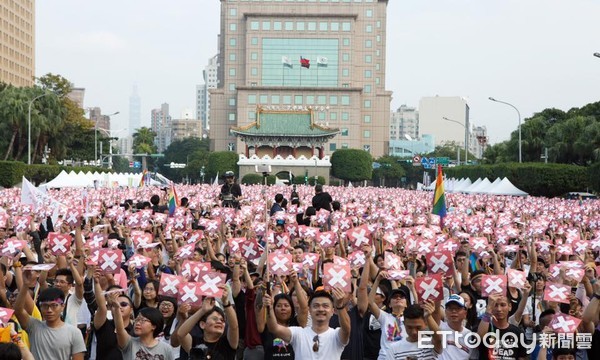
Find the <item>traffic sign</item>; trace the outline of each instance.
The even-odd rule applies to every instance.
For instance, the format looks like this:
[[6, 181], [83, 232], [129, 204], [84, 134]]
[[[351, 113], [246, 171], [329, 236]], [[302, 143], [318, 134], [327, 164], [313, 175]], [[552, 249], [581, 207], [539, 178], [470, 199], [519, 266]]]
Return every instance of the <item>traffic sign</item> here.
[[133, 167], [136, 168], [141, 168], [141, 162], [138, 161], [134, 161], [133, 163]]
[[437, 157], [436, 159], [436, 163], [445, 166], [449, 165], [449, 157]]
[[434, 166], [435, 168], [436, 162], [436, 158], [429, 158], [429, 166], [433, 168]]
[[134, 162], [132, 161], [130, 162], [129, 163], [129, 167], [132, 168], [134, 167]]
[[413, 164], [413, 166], [420, 166], [421, 164], [421, 157], [419, 155], [415, 155], [412, 160]]
[[426, 157], [422, 157], [421, 159], [421, 163], [424, 167], [429, 166], [429, 159]]
[[150, 157], [164, 157], [164, 154], [160, 153], [162, 154], [150, 154]]

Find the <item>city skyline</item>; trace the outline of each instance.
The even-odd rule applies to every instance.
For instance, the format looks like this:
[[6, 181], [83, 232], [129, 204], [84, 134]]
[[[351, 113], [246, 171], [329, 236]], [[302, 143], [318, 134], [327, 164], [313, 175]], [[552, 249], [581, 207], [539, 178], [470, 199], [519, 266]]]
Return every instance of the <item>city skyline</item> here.
[[[595, 37], [600, 28], [593, 16], [600, 11], [600, 5], [581, 0], [570, 2], [533, 0], [526, 3], [511, 0], [474, 3], [464, 0], [449, 4], [445, 2], [392, 1], [388, 5], [386, 88], [394, 92], [390, 112], [402, 105], [418, 107], [420, 98], [428, 96], [461, 96], [467, 98], [471, 113], [470, 122], [487, 127], [491, 144], [508, 139], [510, 132], [517, 129], [517, 114], [512, 108], [488, 100], [489, 95], [519, 107], [523, 119], [550, 106], [565, 110], [599, 100], [597, 83], [600, 76], [600, 60], [592, 56], [600, 47]], [[177, 114], [187, 108], [195, 108], [196, 85], [203, 83], [202, 71], [210, 58], [216, 54], [220, 7], [218, 1], [202, 1], [182, 0], [174, 4], [152, 1], [82, 3], [72, 0], [56, 3], [36, 2], [36, 77], [50, 72], [60, 74], [86, 90], [85, 107], [99, 106], [104, 113], [122, 112], [110, 120], [117, 124], [129, 121], [128, 104], [132, 86], [137, 83], [142, 105], [142, 125], [149, 126], [150, 110], [165, 102], [170, 104], [173, 113]], [[89, 21], [90, 17], [111, 21]]]

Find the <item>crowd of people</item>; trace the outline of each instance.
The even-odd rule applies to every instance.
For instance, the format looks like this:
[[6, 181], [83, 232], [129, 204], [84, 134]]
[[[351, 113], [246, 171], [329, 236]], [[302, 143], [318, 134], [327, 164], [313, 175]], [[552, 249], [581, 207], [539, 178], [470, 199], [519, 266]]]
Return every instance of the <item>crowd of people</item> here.
[[387, 188], [240, 186], [231, 172], [226, 173], [224, 186], [178, 185], [163, 189], [153, 187], [50, 190], [34, 203], [21, 203], [20, 188], [0, 191], [0, 359], [184, 360], [189, 359], [422, 359], [545, 360], [594, 359], [600, 352], [600, 202], [526, 197], [518, 198], [482, 195], [447, 194], [447, 216], [443, 219], [431, 214], [432, 193]]

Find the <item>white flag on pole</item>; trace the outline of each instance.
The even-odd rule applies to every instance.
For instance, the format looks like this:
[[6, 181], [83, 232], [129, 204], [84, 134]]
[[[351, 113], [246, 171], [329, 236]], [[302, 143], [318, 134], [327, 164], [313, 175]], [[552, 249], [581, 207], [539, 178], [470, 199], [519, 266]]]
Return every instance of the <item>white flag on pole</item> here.
[[282, 64], [291, 68], [293, 67], [292, 63], [289, 57], [287, 56], [282, 56]]
[[218, 171], [213, 184], [214, 186], [218, 186], [219, 185], [218, 181], [219, 175]]
[[30, 182], [23, 176], [22, 178], [21, 201], [22, 204], [26, 204], [33, 205], [34, 210], [43, 205], [44, 199], [47, 197]]
[[317, 56], [317, 64], [323, 66], [327, 66], [328, 62], [328, 58], [323, 56]]

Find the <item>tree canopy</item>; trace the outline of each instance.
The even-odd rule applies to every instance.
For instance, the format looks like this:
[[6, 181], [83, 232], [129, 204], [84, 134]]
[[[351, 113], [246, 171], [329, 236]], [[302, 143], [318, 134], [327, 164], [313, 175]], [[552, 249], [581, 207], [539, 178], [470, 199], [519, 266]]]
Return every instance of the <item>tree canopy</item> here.
[[372, 177], [372, 164], [373, 160], [371, 154], [365, 151], [358, 149], [339, 149], [334, 152], [331, 157], [332, 171], [332, 175], [340, 179], [347, 181], [355, 181], [370, 180]]

